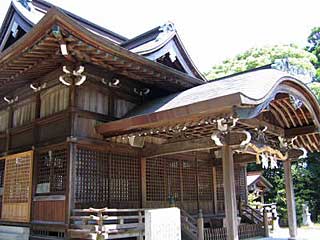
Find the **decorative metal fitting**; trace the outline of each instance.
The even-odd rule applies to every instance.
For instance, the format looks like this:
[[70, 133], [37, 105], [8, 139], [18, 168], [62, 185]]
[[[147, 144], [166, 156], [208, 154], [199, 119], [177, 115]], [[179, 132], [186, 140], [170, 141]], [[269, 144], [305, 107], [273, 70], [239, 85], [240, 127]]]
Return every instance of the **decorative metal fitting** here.
[[4, 102], [5, 100], [8, 104], [12, 104], [18, 101], [19, 97], [17, 96], [13, 98], [9, 99], [9, 98], [5, 96], [3, 99], [4, 99]]
[[41, 91], [42, 89], [46, 88], [47, 84], [45, 83], [41, 84], [43, 85], [39, 84], [36, 86], [36, 85], [31, 83], [30, 86], [31, 89], [35, 92]]
[[150, 93], [150, 89], [148, 88], [141, 88], [143, 89], [134, 88], [134, 93], [140, 96], [145, 96], [149, 94]]
[[107, 81], [103, 78], [102, 77], [101, 81], [103, 84], [108, 86], [112, 88], [119, 88], [120, 86], [120, 80], [117, 78], [112, 78], [111, 80]]
[[79, 66], [78, 70], [71, 70], [73, 71], [68, 70], [66, 66], [63, 66], [63, 71], [65, 74], [60, 76], [59, 79], [61, 83], [67, 86], [69, 86], [73, 84], [73, 80], [75, 80], [74, 84], [77, 86], [79, 86], [83, 84], [86, 80], [86, 76], [81, 73], [83, 73], [85, 69], [84, 66]]

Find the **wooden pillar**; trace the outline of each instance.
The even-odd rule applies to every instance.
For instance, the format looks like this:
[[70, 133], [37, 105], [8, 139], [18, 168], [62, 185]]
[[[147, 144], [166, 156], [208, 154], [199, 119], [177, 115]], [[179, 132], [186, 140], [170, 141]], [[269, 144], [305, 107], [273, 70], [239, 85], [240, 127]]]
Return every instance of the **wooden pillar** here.
[[296, 215], [295, 202], [293, 185], [291, 167], [291, 160], [290, 162], [289, 160], [284, 162], [284, 167], [285, 183], [286, 197], [287, 203], [288, 221], [289, 229], [290, 239], [296, 239], [297, 235], [297, 226]]
[[[72, 214], [72, 211], [75, 207], [75, 192], [76, 172], [76, 150], [76, 144], [70, 141], [69, 146], [69, 159], [67, 167], [68, 173], [67, 189], [66, 202], [66, 209], [65, 222], [69, 229], [70, 222], [70, 218]], [[67, 233], [66, 236], [68, 235]]]
[[147, 189], [146, 180], [146, 158], [141, 158], [141, 206], [142, 208], [146, 208], [147, 197], [146, 194]]
[[199, 212], [200, 208], [200, 194], [199, 190], [200, 192], [199, 179], [199, 171], [198, 160], [197, 153], [195, 153], [196, 170], [196, 185], [197, 189], [195, 190], [197, 190], [196, 194], [197, 198], [197, 209]]
[[8, 108], [9, 115], [8, 120], [8, 125], [6, 131], [6, 155], [7, 155], [10, 149], [11, 143], [11, 130], [13, 126], [13, 108], [11, 104]]
[[226, 144], [222, 146], [222, 153], [223, 171], [224, 191], [225, 213], [226, 220], [227, 236], [227, 240], [239, 240], [238, 234], [237, 211], [237, 205], [235, 188], [234, 165], [233, 158], [233, 154], [231, 146]]
[[213, 206], [214, 214], [217, 214], [218, 213], [217, 196], [217, 178], [216, 167], [213, 167], [212, 169], [213, 189]]
[[266, 208], [267, 207], [263, 207], [263, 215], [264, 227], [264, 231], [265, 237], [269, 237], [269, 229], [268, 218], [268, 214]]
[[197, 229], [198, 231], [197, 240], [204, 240], [204, 221], [203, 217], [202, 210], [199, 210], [197, 221]]

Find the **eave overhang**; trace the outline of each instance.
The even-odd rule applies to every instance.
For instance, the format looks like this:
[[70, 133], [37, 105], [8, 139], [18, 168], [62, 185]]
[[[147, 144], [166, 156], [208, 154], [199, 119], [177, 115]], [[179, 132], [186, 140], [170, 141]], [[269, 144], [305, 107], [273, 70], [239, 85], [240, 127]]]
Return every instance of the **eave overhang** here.
[[[267, 69], [251, 73], [240, 75], [235, 78], [224, 79], [219, 82], [211, 82], [162, 99], [158, 99], [152, 103], [148, 103], [140, 107], [131, 113], [127, 118], [112, 122], [102, 124], [96, 127], [97, 132], [107, 137], [113, 137], [119, 135], [123, 135], [145, 131], [149, 129], [160, 129], [165, 126], [172, 126], [181, 125], [194, 127], [193, 123], [201, 122], [211, 118], [216, 119], [228, 116], [235, 116], [240, 118], [239, 124], [245, 126], [251, 125], [246, 120], [255, 119], [262, 113], [269, 110], [278, 121], [279, 126], [273, 126], [268, 130], [270, 134], [286, 137], [293, 137], [299, 135], [297, 141], [300, 145], [307, 146], [307, 150], [312, 151], [316, 151], [320, 149], [319, 127], [320, 125], [320, 110], [318, 102], [308, 87], [298, 80], [291, 76], [283, 72], [272, 69]], [[287, 96], [293, 96], [304, 103], [299, 109], [294, 109], [290, 104], [288, 98], [277, 98], [281, 94]], [[255, 128], [266, 124], [260, 119], [250, 126]], [[251, 84], [254, 79], [256, 84]]]
[[59, 26], [63, 35], [63, 40], [67, 44], [69, 52], [72, 58], [77, 64], [88, 63], [97, 65], [106, 69], [106, 70], [115, 72], [135, 80], [150, 84], [174, 92], [179, 91], [202, 84], [202, 80], [188, 76], [188, 75], [149, 60], [117, 45], [110, 41], [96, 35], [89, 31], [57, 9], [51, 9], [40, 22], [31, 29], [31, 31], [24, 36], [10, 47], [0, 54], [0, 91], [6, 86], [11, 83], [15, 84], [20, 82], [24, 84], [38, 76], [48, 73], [69, 60], [60, 54], [60, 40], [54, 37], [52, 30], [54, 26]]

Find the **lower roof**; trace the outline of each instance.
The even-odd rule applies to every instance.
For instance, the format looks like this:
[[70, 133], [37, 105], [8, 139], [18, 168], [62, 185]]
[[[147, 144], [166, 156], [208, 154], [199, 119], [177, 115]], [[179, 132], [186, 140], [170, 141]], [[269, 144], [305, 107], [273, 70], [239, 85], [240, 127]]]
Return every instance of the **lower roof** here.
[[[239, 118], [242, 125], [249, 119], [258, 119], [250, 127], [258, 127], [265, 124], [272, 127], [268, 130], [278, 136], [289, 137], [300, 136], [295, 142], [311, 151], [318, 151], [320, 148], [320, 138], [319, 134], [320, 120], [320, 108], [316, 98], [308, 87], [297, 79], [284, 72], [273, 69], [262, 69], [222, 79], [218, 81], [214, 81], [171, 95], [167, 97], [154, 100], [136, 108], [125, 118], [120, 120], [102, 124], [96, 127], [97, 131], [106, 137], [112, 137], [122, 135], [145, 132], [151, 130], [154, 136], [154, 132], [160, 132], [163, 127], [168, 126], [171, 128], [181, 125], [188, 129], [193, 129], [193, 136], [197, 136], [200, 130], [195, 126], [199, 123], [227, 116], [233, 116]], [[292, 98], [299, 103], [301, 100], [301, 105], [297, 106], [292, 102]], [[211, 130], [206, 127], [205, 133], [209, 134]]]

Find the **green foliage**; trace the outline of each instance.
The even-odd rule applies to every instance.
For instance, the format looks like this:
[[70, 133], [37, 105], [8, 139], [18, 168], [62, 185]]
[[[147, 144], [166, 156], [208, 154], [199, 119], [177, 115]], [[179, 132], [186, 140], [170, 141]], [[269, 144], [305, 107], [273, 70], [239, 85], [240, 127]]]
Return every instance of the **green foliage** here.
[[249, 70], [266, 65], [273, 63], [277, 59], [282, 59], [287, 58], [290, 64], [306, 70], [314, 72], [315, 69], [312, 63], [316, 63], [317, 59], [313, 54], [306, 51], [297, 47], [296, 45], [291, 44], [289, 45], [281, 45], [267, 46], [260, 48], [252, 48], [238, 55], [233, 58], [225, 60], [221, 64], [213, 66], [211, 70], [207, 73], [205, 73], [206, 78], [211, 80], [219, 78], [224, 76]]
[[[294, 188], [296, 204], [297, 218], [298, 224], [302, 224], [302, 210], [303, 212], [302, 204], [306, 203], [309, 207], [315, 221], [318, 218], [320, 209], [319, 210], [320, 202], [320, 194], [318, 190], [317, 190], [320, 183], [320, 165], [317, 161], [315, 155], [311, 155], [309, 158], [303, 159], [296, 162], [292, 164], [292, 173]], [[283, 166], [280, 162], [279, 168], [275, 169], [268, 169], [264, 171], [264, 175], [271, 183], [274, 187], [267, 195], [265, 199], [269, 203], [273, 202], [277, 203], [277, 210], [281, 219], [287, 221], [287, 207], [286, 200], [285, 183]]]
[[[208, 79], [212, 80], [229, 75], [249, 70], [266, 65], [271, 64], [277, 59], [288, 59], [289, 63], [305, 70], [315, 72], [318, 81], [308, 85], [320, 102], [320, 27], [313, 29], [308, 38], [309, 44], [305, 51], [294, 45], [282, 45], [268, 46], [260, 48], [252, 48], [232, 58], [225, 60], [221, 64], [213, 66], [211, 70], [205, 74]], [[292, 168], [298, 224], [302, 222], [302, 203], [308, 204], [312, 217], [315, 222], [320, 222], [320, 193], [319, 189], [320, 183], [320, 153], [309, 154], [307, 159], [302, 159], [293, 164]], [[281, 219], [287, 220], [287, 210], [285, 186], [283, 165], [279, 162], [279, 168], [275, 169], [268, 169], [264, 171], [264, 175], [273, 186], [273, 188], [265, 197], [265, 203], [277, 203], [277, 210]], [[254, 164], [248, 164], [248, 171], [252, 171], [261, 170], [261, 166]], [[251, 202], [255, 201], [254, 196], [249, 196]]]
[[261, 204], [260, 200], [259, 202], [260, 198], [261, 197], [259, 197], [254, 193], [249, 193], [248, 196], [248, 201], [249, 207], [250, 205], [253, 209], [254, 207], [255, 209], [256, 205]]
[[309, 46], [305, 49], [316, 56], [317, 60], [314, 64], [314, 65], [316, 69], [316, 77], [319, 82], [320, 80], [320, 27], [317, 27], [313, 28], [309, 36], [308, 37]]
[[320, 104], [320, 82], [314, 82], [308, 85], [317, 98]]

